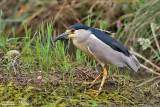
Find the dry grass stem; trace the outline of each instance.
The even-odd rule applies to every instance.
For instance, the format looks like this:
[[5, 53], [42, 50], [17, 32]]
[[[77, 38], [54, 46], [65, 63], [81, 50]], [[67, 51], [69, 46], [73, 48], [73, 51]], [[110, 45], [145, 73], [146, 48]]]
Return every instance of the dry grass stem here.
[[[160, 76], [156, 76], [158, 77], [155, 77], [143, 82], [144, 83], [140, 83], [139, 85], [136, 86], [139, 87], [140, 87], [145, 85], [150, 82], [160, 78]], [[152, 84], [151, 86], [153, 86]]]
[[151, 28], [154, 39], [159, 52], [160, 54], [160, 47], [158, 41], [156, 37], [156, 33], [155, 35], [153, 24], [155, 23], [150, 23]]
[[154, 67], [159, 71], [160, 71], [160, 67], [159, 67], [147, 59], [141, 55], [133, 51], [130, 53], [132, 53], [136, 56], [144, 60], [148, 63]]
[[140, 66], [142, 67], [148, 71], [149, 71], [155, 74], [160, 76], [160, 73], [156, 72], [152, 69], [149, 68], [142, 64]]

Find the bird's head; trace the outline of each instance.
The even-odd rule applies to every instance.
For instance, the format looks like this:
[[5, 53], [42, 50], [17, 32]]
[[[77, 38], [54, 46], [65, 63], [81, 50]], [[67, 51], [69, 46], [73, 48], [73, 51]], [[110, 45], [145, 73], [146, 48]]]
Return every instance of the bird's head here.
[[79, 35], [87, 34], [87, 32], [90, 33], [88, 29], [91, 27], [89, 27], [84, 25], [78, 24], [74, 25], [73, 25], [69, 27], [68, 28], [65, 32], [61, 34], [52, 41], [55, 42], [58, 40], [65, 39], [71, 39], [76, 38], [81, 36]]

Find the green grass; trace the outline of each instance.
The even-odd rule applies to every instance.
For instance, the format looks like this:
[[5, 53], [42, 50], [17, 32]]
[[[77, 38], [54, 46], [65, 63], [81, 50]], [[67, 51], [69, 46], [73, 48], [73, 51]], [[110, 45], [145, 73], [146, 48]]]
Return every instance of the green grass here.
[[2, 15], [2, 11], [0, 11], [0, 36], [2, 33], [2, 20], [1, 19]]
[[[26, 66], [29, 70], [29, 73], [36, 75], [37, 71], [42, 71], [47, 79], [48, 75], [47, 72], [54, 70], [53, 72], [56, 70], [63, 72], [63, 77], [64, 83], [65, 85], [65, 78], [66, 72], [70, 72], [69, 81], [73, 83], [73, 71], [75, 70], [75, 66], [80, 68], [89, 67], [87, 68], [92, 68], [96, 71], [98, 71], [97, 66], [97, 62], [93, 59], [89, 58], [86, 54], [77, 49], [75, 50], [76, 55], [76, 59], [75, 59], [69, 55], [70, 40], [69, 39], [68, 44], [65, 44], [64, 41], [59, 41], [55, 43], [52, 42], [53, 38], [52, 37], [53, 31], [52, 22], [51, 22], [47, 24], [47, 28], [48, 29], [44, 30], [44, 25], [42, 22], [40, 31], [35, 32], [33, 36], [31, 34], [31, 29], [28, 29], [27, 25], [25, 24], [24, 23], [25, 36], [23, 37], [15, 37], [15, 33], [14, 29], [12, 29], [13, 37], [11, 38], [6, 37], [8, 36], [1, 35], [0, 41], [2, 48], [0, 49], [5, 50], [0, 54], [5, 54], [4, 52], [10, 51], [11, 50], [16, 49], [16, 46], [20, 43], [19, 41], [21, 38], [23, 42], [22, 45], [22, 50], [19, 52], [22, 54], [12, 59], [14, 60], [12, 61], [8, 60], [7, 63], [7, 67], [6, 71], [10, 73], [10, 68], [13, 67], [15, 75], [17, 70], [18, 70], [22, 73], [26, 73], [25, 68]], [[113, 74], [109, 71], [116, 71], [117, 74], [120, 75], [118, 69], [114, 69], [118, 67], [109, 65], [109, 69], [108, 73], [109, 75]], [[22, 66], [19, 66], [19, 68], [15, 68], [15, 64], [13, 61], [20, 60], [18, 59], [22, 60]], [[88, 16], [88, 25], [91, 26], [91, 16]], [[105, 22], [104, 24], [103, 20], [101, 24], [101, 29], [104, 29]], [[2, 26], [2, 23], [0, 19], [0, 26]], [[12, 63], [11, 65], [8, 63]], [[11, 47], [12, 44], [12, 49]]]
[[[118, 19], [121, 20], [122, 24], [122, 26], [118, 28], [118, 30], [116, 33], [117, 36], [118, 34], [118, 40], [122, 42], [126, 46], [130, 46], [135, 49], [133, 50], [135, 51], [149, 59], [149, 60], [157, 65], [160, 59], [160, 58], [157, 46], [156, 47], [155, 41], [153, 36], [153, 32], [152, 32], [150, 24], [154, 24], [154, 31], [156, 35], [157, 40], [160, 38], [158, 30], [160, 28], [159, 23], [160, 23], [159, 18], [160, 20], [159, 13], [160, 9], [158, 5], [160, 2], [159, 0], [151, 1], [148, 3], [144, 3], [144, 1], [143, 0], [141, 1], [136, 3], [138, 7], [135, 12], [130, 13], [126, 14]], [[151, 43], [152, 44], [148, 46], [147, 49], [143, 49], [143, 47], [138, 41], [139, 38], [149, 39], [149, 40]], [[126, 26], [129, 26], [130, 28], [128, 31], [124, 30], [125, 25]], [[129, 38], [134, 38], [134, 41], [132, 42], [128, 41], [131, 39]], [[152, 53], [152, 55], [147, 54], [149, 53]], [[131, 9], [132, 12], [132, 8], [127, 8], [130, 9]], [[124, 12], [126, 11], [125, 9]], [[145, 45], [147, 44], [142, 44]], [[147, 60], [145, 63], [146, 64]]]

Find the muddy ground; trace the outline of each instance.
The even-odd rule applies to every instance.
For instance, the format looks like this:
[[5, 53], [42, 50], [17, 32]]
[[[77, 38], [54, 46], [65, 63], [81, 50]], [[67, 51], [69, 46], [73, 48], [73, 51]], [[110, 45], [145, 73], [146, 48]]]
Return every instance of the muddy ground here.
[[[89, 86], [84, 84], [85, 81], [92, 81], [101, 73], [88, 69], [90, 68], [75, 68], [71, 75], [72, 70], [65, 73], [61, 71], [54, 70], [46, 73], [40, 72], [42, 71], [35, 70], [36, 73], [27, 72], [27, 67], [24, 73], [14, 72], [7, 73], [3, 71], [6, 69], [4, 65], [3, 66], [0, 73], [0, 86], [1, 84], [0, 91], [0, 105], [4, 106], [5, 105], [24, 106], [28, 105], [33, 106], [107, 106], [105, 105], [112, 106], [140, 106], [144, 107], [153, 106], [160, 106], [160, 94], [157, 86], [148, 87], [146, 83], [144, 86], [137, 86], [144, 82], [144, 80], [137, 80], [129, 78], [123, 75], [108, 75], [108, 76], [101, 94], [94, 99], [94, 95], [87, 95], [82, 92], [90, 92], [87, 87]], [[101, 80], [99, 80], [91, 89], [98, 90]]]

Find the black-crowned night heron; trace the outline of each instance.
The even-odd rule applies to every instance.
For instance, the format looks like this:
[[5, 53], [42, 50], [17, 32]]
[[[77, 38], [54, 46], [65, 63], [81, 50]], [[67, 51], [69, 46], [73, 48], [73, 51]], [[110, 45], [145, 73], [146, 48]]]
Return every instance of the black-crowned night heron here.
[[140, 65], [136, 57], [129, 52], [124, 46], [111, 37], [106, 34], [100, 30], [87, 26], [79, 24], [78, 24], [70, 26], [63, 34], [62, 34], [57, 37], [53, 40], [54, 42], [61, 39], [65, 38], [66, 39], [72, 39], [73, 44], [79, 49], [88, 55], [93, 58], [97, 61], [102, 65], [104, 71], [92, 82], [90, 87], [92, 87], [96, 81], [102, 77], [103, 75], [103, 78], [100, 87], [98, 91], [92, 90], [93, 92], [91, 93], [98, 95], [102, 90], [107, 74], [108, 68], [107, 64], [111, 64], [115, 65], [119, 67], [126, 67], [130, 68], [134, 71], [137, 71]]

